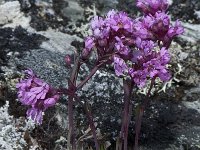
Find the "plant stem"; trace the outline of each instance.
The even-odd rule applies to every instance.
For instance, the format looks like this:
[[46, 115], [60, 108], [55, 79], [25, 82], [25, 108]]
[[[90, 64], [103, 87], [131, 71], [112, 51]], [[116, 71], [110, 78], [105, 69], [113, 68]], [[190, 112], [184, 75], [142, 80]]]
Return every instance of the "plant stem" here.
[[130, 119], [130, 115], [131, 101], [131, 97], [132, 89], [133, 87], [132, 82], [131, 82], [127, 80], [123, 80], [124, 96], [124, 108], [122, 120], [123, 120], [122, 123], [120, 137], [121, 141], [119, 147], [120, 150], [122, 149], [122, 140], [124, 140], [124, 150], [127, 150], [128, 142], [128, 128]]
[[145, 109], [149, 101], [150, 94], [153, 86], [154, 84], [155, 79], [152, 79], [151, 84], [149, 89], [145, 100], [143, 104], [140, 108], [139, 112], [136, 119], [136, 123], [135, 130], [136, 132], [135, 137], [135, 141], [134, 150], [138, 150], [138, 144], [139, 136], [141, 128], [142, 119], [144, 112]]
[[93, 120], [92, 114], [89, 108], [85, 105], [85, 109], [86, 113], [87, 116], [89, 121], [90, 127], [92, 131], [93, 136], [95, 144], [96, 150], [99, 150], [100, 149], [99, 146], [97, 138], [95, 126]]
[[86, 113], [86, 115], [88, 119], [90, 126], [90, 127], [92, 131], [93, 136], [95, 144], [96, 150], [99, 150], [100, 149], [99, 146], [96, 134], [96, 132], [93, 120], [92, 114], [89, 108], [87, 107], [89, 106], [80, 101], [79, 97], [77, 96], [75, 96], [75, 98], [78, 102], [79, 103], [82, 105]]
[[74, 132], [73, 117], [73, 97], [71, 96], [69, 96], [68, 103], [68, 113], [69, 127], [69, 131], [70, 135], [69, 138], [71, 139], [68, 139], [72, 145], [72, 150], [75, 150], [75, 137]]
[[97, 66], [95, 66], [87, 77], [82, 81], [81, 82], [79, 85], [78, 83], [77, 90], [81, 88], [82, 88], [83, 85], [95, 74], [99, 67]]
[[70, 96], [69, 94], [68, 101], [68, 112], [69, 128], [69, 132], [70, 136], [67, 136], [70, 138], [68, 139], [72, 145], [72, 150], [75, 150], [76, 149], [75, 140], [74, 129], [73, 114], [73, 100], [75, 93], [75, 88], [74, 86], [76, 85], [76, 81], [78, 73], [80, 66], [80, 61], [78, 57], [73, 68], [71, 76], [68, 82], [69, 88], [70, 91], [72, 92]]
[[[69, 88], [67, 92], [66, 90], [66, 94], [69, 93], [68, 106], [68, 113], [69, 127], [69, 131], [70, 135], [68, 140], [70, 140], [72, 144], [72, 150], [75, 150], [76, 148], [75, 141], [73, 117], [73, 100], [76, 94], [74, 93], [79, 89], [95, 74], [99, 67], [107, 61], [106, 59], [100, 60], [102, 61], [96, 61], [98, 62], [87, 77], [77, 86], [76, 87], [76, 82], [78, 74], [81, 64], [80, 60], [81, 59], [77, 58], [71, 74], [71, 76], [68, 82]], [[88, 115], [88, 121], [89, 119], [91, 129], [93, 133], [96, 149], [99, 150], [99, 146], [97, 140], [95, 128], [92, 118], [92, 115], [90, 111], [86, 108], [86, 112]]]
[[[73, 129], [73, 99], [75, 96], [75, 94], [76, 90], [80, 89], [96, 72], [101, 64], [100, 65], [96, 65], [92, 70], [88, 76], [76, 87], [75, 87], [78, 74], [79, 68], [80, 68], [80, 64], [77, 60], [77, 64], [75, 64], [75, 68], [73, 69], [71, 78], [70, 79], [71, 83], [69, 83], [69, 89], [73, 92], [69, 97], [68, 104], [69, 126], [69, 130], [71, 134], [71, 136], [70, 140], [72, 144], [72, 149], [74, 150], [75, 146], [74, 127]], [[93, 121], [91, 112], [86, 108], [85, 109], [86, 113], [88, 117], [87, 117], [89, 121], [91, 129], [93, 134], [96, 150], [99, 150], [99, 147], [96, 135], [95, 127]], [[79, 102], [81, 102], [80, 100]]]

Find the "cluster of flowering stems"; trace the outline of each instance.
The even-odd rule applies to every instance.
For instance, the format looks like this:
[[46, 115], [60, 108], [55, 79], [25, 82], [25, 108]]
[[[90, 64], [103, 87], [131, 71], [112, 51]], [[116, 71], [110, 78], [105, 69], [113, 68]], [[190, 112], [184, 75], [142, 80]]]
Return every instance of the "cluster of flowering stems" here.
[[[22, 80], [17, 85], [18, 91], [18, 97], [22, 104], [27, 105], [30, 107], [27, 112], [28, 117], [40, 124], [42, 123], [42, 113], [48, 108], [56, 104], [61, 94], [64, 94], [68, 96], [68, 110], [69, 128], [68, 141], [72, 146], [70, 149], [76, 150], [76, 144], [74, 131], [73, 112], [74, 101], [79, 102], [85, 109], [86, 113], [94, 139], [96, 150], [100, 149], [92, 116], [92, 114], [86, 102], [84, 103], [80, 100], [76, 93], [96, 72], [99, 68], [106, 64], [109, 64], [114, 66], [115, 73], [118, 77], [123, 79], [124, 101], [124, 107], [122, 117], [122, 124], [119, 139], [119, 147], [115, 149], [123, 150], [121, 149], [127, 150], [128, 143], [127, 139], [128, 135], [128, 128], [132, 110], [132, 92], [134, 87], [144, 88], [149, 80], [151, 82], [146, 98], [141, 106], [136, 118], [135, 132], [135, 144], [133, 149], [138, 150], [138, 142], [142, 119], [145, 107], [147, 106], [149, 97], [156, 78], [158, 78], [164, 82], [168, 81], [171, 77], [167, 67], [170, 60], [170, 56], [168, 49], [174, 37], [183, 33], [183, 28], [178, 20], [176, 21], [174, 26], [170, 24], [170, 19], [166, 12], [168, 5], [167, 0], [137, 0], [137, 6], [143, 11], [143, 16], [135, 19], [130, 18], [125, 12], [118, 12], [111, 9], [104, 18], [96, 16], [92, 19], [91, 24], [92, 35], [87, 37], [85, 40], [85, 47], [83, 50], [81, 55], [76, 54], [76, 60], [72, 69], [71, 75], [68, 81], [68, 89], [55, 89], [40, 79], [30, 70], [25, 71], [28, 75], [26, 79]], [[96, 59], [94, 66], [90, 73], [84, 80], [77, 84], [77, 80], [80, 68], [82, 64], [87, 62], [91, 55]], [[66, 56], [65, 60], [69, 66], [71, 61], [70, 56]]]

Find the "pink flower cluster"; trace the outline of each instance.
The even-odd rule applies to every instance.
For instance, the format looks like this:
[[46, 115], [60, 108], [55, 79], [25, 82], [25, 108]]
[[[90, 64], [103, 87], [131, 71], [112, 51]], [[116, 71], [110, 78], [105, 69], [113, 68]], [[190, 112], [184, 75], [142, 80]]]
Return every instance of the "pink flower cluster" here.
[[48, 108], [55, 105], [59, 98], [60, 97], [56, 90], [51, 87], [46, 83], [40, 79], [36, 77], [31, 69], [25, 71], [26, 75], [26, 79], [22, 80], [18, 83], [16, 87], [18, 88], [18, 98], [22, 104], [29, 106], [31, 107], [27, 110], [27, 117], [29, 117], [33, 120], [39, 124], [41, 124], [43, 119], [43, 112]]
[[137, 5], [143, 11], [144, 15], [140, 18], [132, 19], [124, 12], [118, 12], [113, 10], [109, 11], [105, 17], [101, 17], [95, 16], [91, 22], [92, 35], [85, 39], [85, 47], [82, 53], [82, 58], [86, 59], [89, 57], [92, 50], [97, 49], [98, 59], [100, 59], [107, 55], [112, 55], [111, 61], [107, 62], [113, 62], [115, 72], [117, 76], [130, 76], [133, 82], [140, 87], [144, 87], [148, 79], [152, 79], [157, 77], [164, 81], [168, 81], [171, 77], [166, 65], [170, 62], [170, 55], [168, 49], [170, 45], [173, 38], [178, 35], [183, 33], [185, 31], [178, 20], [173, 27], [170, 23], [170, 19], [166, 12], [168, 5], [167, 0], [138, 0]]
[[150, 14], [154, 15], [155, 13], [159, 11], [164, 12], [167, 10], [168, 6], [167, 0], [138, 0], [137, 3], [137, 7], [138, 7], [146, 14]]

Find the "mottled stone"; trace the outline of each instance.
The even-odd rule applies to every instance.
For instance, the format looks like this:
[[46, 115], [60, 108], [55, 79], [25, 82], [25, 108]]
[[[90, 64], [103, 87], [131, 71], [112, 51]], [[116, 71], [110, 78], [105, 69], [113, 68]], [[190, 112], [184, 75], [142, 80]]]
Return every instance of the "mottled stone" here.
[[26, 17], [23, 15], [25, 14], [20, 11], [20, 3], [18, 1], [15, 1], [11, 2], [7, 2], [2, 5], [0, 5], [0, 25], [4, 25], [4, 27], [15, 27], [20, 25], [21, 26], [27, 28], [27, 25], [29, 25], [30, 19], [30, 17]]
[[[18, 1], [10, 2], [0, 5], [0, 23], [2, 26], [0, 29], [0, 53], [1, 75], [3, 75], [6, 83], [9, 84], [9, 90], [13, 91], [14, 84], [21, 74], [20, 71], [26, 68], [32, 68], [36, 74], [49, 83], [57, 87], [60, 86], [66, 87], [68, 78], [70, 74], [70, 69], [66, 67], [64, 60], [66, 54], [73, 55], [75, 48], [72, 43], [76, 43], [79, 51], [81, 51], [83, 45], [77, 41], [83, 41], [71, 31], [71, 35], [63, 32], [68, 22], [65, 22], [64, 18], [69, 17], [74, 24], [77, 22], [85, 24], [87, 19], [84, 13], [85, 6], [90, 6], [95, 3], [96, 12], [102, 14], [112, 8], [126, 9], [132, 15], [138, 11], [132, 6], [136, 4], [130, 0], [125, 1], [123, 0], [113, 1], [107, 0], [89, 1], [81, 0], [77, 1], [67, 0], [58, 1], [54, 0], [40, 0], [33, 2], [30, 0], [20, 0], [24, 3], [20, 5]], [[141, 149], [146, 150], [182, 150], [188, 148], [194, 150], [199, 148], [200, 127], [199, 88], [194, 82], [199, 82], [198, 66], [200, 61], [199, 56], [199, 43], [200, 37], [198, 24], [183, 23], [185, 30], [185, 34], [176, 40], [180, 41], [184, 44], [178, 44], [174, 42], [171, 48], [172, 58], [171, 65], [171, 69], [177, 79], [174, 79], [165, 93], [161, 92], [151, 97], [151, 100], [144, 114], [143, 122], [141, 130], [140, 141]], [[96, 73], [78, 93], [82, 101], [89, 103], [96, 123], [102, 134], [112, 143], [112, 148], [116, 144], [114, 139], [119, 135], [123, 105], [123, 97], [122, 80], [115, 76], [113, 66], [108, 66], [99, 70]], [[60, 103], [45, 113], [44, 120], [44, 124], [36, 129], [32, 133], [38, 140], [40, 145], [44, 148], [54, 149], [56, 140], [63, 136], [66, 138], [66, 129], [68, 125], [66, 104], [67, 98], [61, 98]], [[78, 137], [89, 126], [82, 106], [76, 104], [74, 113], [77, 122], [76, 127]], [[130, 146], [133, 144], [135, 132], [135, 117], [137, 105], [144, 101], [145, 97], [139, 94], [135, 94], [132, 100], [134, 107], [130, 123], [129, 134], [129, 142]], [[17, 117], [24, 116], [26, 108], [15, 101], [15, 93], [8, 93], [5, 98], [11, 102], [10, 113]], [[88, 65], [81, 66], [78, 83], [88, 75], [92, 67], [92, 62], [88, 61]], [[172, 6], [176, 5], [177, 2], [173, 1]], [[65, 142], [62, 147], [67, 147]], [[48, 141], [45, 145], [43, 141]], [[185, 84], [189, 82], [194, 84]], [[176, 69], [178, 64], [179, 70]], [[16, 26], [21, 25], [21, 27]]]

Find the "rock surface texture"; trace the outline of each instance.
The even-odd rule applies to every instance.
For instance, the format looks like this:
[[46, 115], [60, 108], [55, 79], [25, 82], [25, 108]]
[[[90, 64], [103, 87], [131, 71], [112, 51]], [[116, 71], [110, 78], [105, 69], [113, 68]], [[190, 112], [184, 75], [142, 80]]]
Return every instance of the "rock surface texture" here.
[[[91, 0], [20, 0], [16, 1], [12, 0], [0, 0], [0, 108], [0, 149], [12, 150], [13, 149], [46, 149], [50, 150], [55, 149], [67, 149], [67, 107], [66, 108], [67, 98], [61, 98], [61, 103], [45, 112], [44, 123], [40, 126], [35, 125], [25, 119], [25, 113], [27, 108], [21, 105], [16, 99], [16, 94], [15, 85], [21, 76], [21, 71], [27, 68], [32, 68], [36, 74], [49, 83], [57, 87], [62, 86], [67, 86], [67, 80], [71, 70], [65, 66], [64, 57], [68, 54], [73, 56], [75, 50], [81, 51], [83, 47], [83, 39], [88, 33], [89, 20], [96, 14], [100, 15], [104, 14], [110, 9], [124, 10], [130, 14], [130, 16], [139, 15], [139, 13], [135, 6], [134, 0]], [[171, 71], [173, 74], [173, 79], [166, 86], [161, 85], [158, 92], [151, 97], [151, 101], [144, 115], [141, 132], [140, 140], [141, 150], [200, 150], [200, 43], [200, 19], [199, 14], [200, 8], [200, 4], [199, 0], [178, 0], [171, 2], [169, 10], [172, 20], [179, 18], [185, 29], [185, 33], [174, 41], [170, 49], [172, 57], [171, 64]], [[114, 149], [116, 140], [120, 129], [123, 93], [122, 86], [122, 80], [118, 79], [115, 75], [112, 67], [108, 67], [107, 71], [100, 69], [78, 94], [81, 95], [81, 99], [86, 100], [91, 104], [97, 126], [102, 135], [102, 141], [109, 141], [111, 144], [110, 149]], [[77, 136], [78, 139], [88, 127], [83, 108], [78, 105], [75, 108]], [[133, 110], [133, 116], [130, 123], [129, 146], [132, 146], [134, 139], [135, 113]], [[79, 80], [82, 80], [89, 72], [91, 68], [91, 62], [81, 68], [80, 73]], [[134, 97], [133, 103], [135, 106], [143, 101], [144, 97], [140, 89]], [[85, 141], [89, 145], [93, 142], [90, 138]], [[1, 118], [2, 114], [5, 118]]]

